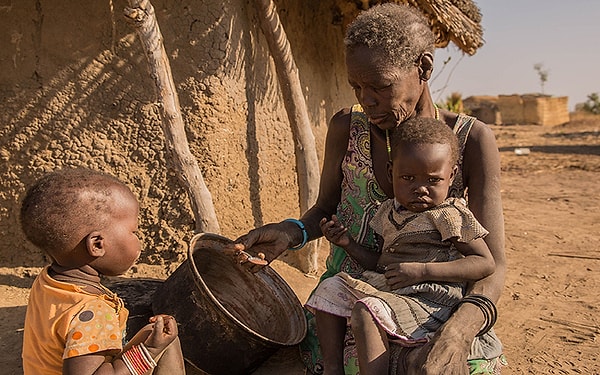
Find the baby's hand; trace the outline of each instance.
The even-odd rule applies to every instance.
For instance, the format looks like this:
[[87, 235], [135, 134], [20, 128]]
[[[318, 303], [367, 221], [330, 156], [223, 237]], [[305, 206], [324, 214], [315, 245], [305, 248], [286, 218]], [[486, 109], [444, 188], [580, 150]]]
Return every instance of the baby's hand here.
[[150, 322], [153, 323], [153, 327], [152, 331], [145, 341], [144, 343], [149, 350], [154, 354], [154, 357], [158, 356], [178, 335], [177, 323], [174, 317], [167, 315], [157, 315], [150, 318]]
[[396, 289], [419, 283], [426, 280], [425, 273], [425, 263], [418, 263], [391, 263], [385, 266], [385, 275], [388, 284], [392, 289]]
[[346, 247], [350, 245], [351, 239], [347, 232], [347, 228], [342, 225], [338, 219], [336, 215], [332, 215], [332, 219], [328, 221], [326, 217], [320, 220], [320, 227], [324, 236], [325, 236], [327, 240], [336, 245], [342, 247]]

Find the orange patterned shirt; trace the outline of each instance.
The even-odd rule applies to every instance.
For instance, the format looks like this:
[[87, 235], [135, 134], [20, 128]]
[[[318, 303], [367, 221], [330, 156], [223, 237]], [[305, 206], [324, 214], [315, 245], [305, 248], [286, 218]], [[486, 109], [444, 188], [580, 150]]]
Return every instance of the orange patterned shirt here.
[[62, 374], [63, 359], [107, 350], [114, 355], [122, 350], [128, 312], [118, 297], [112, 297], [106, 294], [97, 295], [86, 292], [79, 286], [55, 280], [48, 275], [48, 267], [45, 267], [32, 286], [26, 315], [23, 344], [23, 369], [25, 375]]

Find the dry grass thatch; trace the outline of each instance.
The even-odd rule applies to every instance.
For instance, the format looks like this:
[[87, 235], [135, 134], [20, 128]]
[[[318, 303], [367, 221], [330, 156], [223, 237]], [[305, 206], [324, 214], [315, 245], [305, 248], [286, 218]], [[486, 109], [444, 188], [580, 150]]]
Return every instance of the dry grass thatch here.
[[345, 28], [361, 11], [382, 3], [391, 2], [410, 5], [419, 9], [429, 20], [437, 39], [436, 46], [442, 48], [447, 46], [449, 42], [452, 42], [467, 54], [472, 55], [483, 45], [483, 30], [481, 26], [481, 13], [474, 1], [470, 0], [336, 0], [336, 21], [342, 24]]

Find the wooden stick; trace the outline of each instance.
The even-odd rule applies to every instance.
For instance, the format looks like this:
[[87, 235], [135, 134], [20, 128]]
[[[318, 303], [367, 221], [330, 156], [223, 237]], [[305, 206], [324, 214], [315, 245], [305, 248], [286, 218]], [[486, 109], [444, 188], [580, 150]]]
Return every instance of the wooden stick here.
[[575, 255], [570, 254], [552, 253], [547, 254], [550, 256], [564, 257], [569, 258], [587, 259], [596, 260], [600, 260], [600, 257], [596, 256]]

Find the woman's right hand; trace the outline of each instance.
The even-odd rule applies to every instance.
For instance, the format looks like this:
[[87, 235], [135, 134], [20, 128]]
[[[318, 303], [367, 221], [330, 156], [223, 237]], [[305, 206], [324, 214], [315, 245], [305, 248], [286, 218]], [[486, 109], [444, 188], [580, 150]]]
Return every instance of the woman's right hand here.
[[[300, 239], [296, 243], [300, 243], [302, 235], [298, 226], [291, 222], [284, 222], [277, 223], [270, 223], [252, 230], [246, 234], [241, 236], [230, 245], [226, 247], [225, 251], [237, 251], [241, 250], [256, 256], [260, 253], [264, 254], [265, 258], [269, 263], [278, 257], [286, 250], [296, 244], [294, 241], [294, 234], [298, 234]], [[261, 266], [253, 265], [248, 265], [252, 270], [255, 268], [262, 268]], [[241, 262], [243, 264], [249, 262]]]

